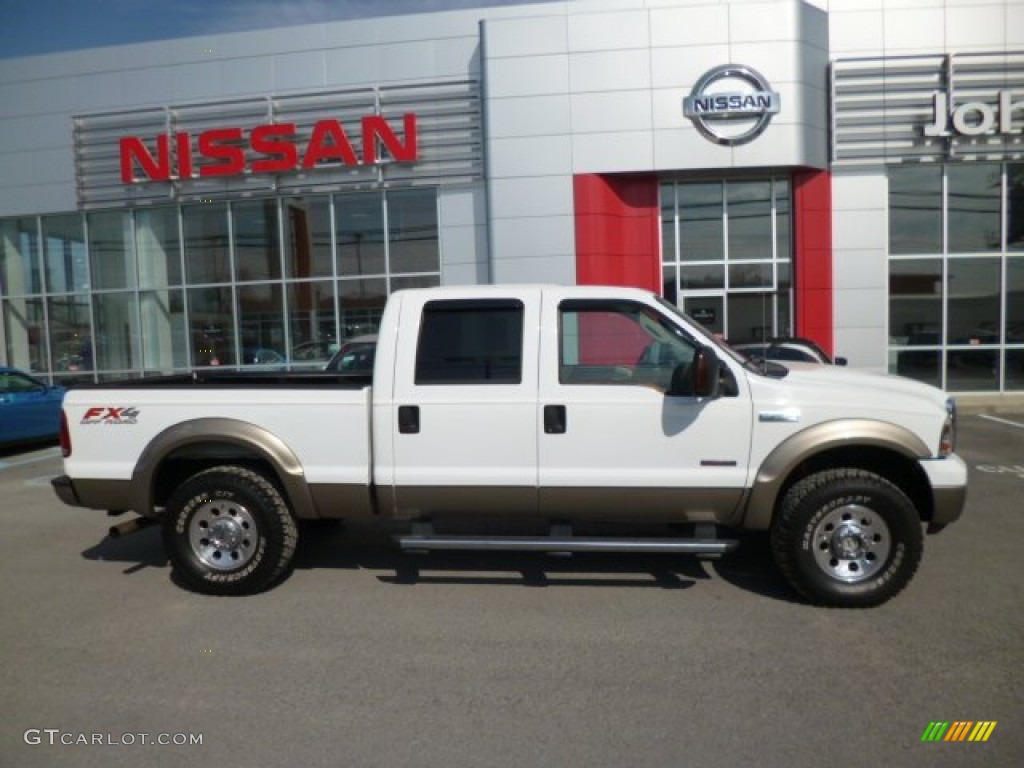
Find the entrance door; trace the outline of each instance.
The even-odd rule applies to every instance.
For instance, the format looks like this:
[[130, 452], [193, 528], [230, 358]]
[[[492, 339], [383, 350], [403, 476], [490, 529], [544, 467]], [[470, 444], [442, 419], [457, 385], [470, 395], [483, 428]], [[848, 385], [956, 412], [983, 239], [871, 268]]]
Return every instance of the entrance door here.
[[713, 295], [690, 295], [684, 296], [682, 304], [683, 311], [706, 328], [710, 332], [725, 337], [726, 320], [725, 315], [724, 297], [721, 293]]

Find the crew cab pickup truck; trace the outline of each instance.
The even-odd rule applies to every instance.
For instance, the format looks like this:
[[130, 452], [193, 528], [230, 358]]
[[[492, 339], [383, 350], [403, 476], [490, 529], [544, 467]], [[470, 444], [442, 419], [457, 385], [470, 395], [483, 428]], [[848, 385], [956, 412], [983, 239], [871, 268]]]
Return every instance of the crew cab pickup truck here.
[[327, 373], [197, 373], [71, 389], [63, 402], [64, 475], [52, 481], [58, 496], [68, 504], [112, 511], [135, 510], [143, 521], [160, 521], [169, 561], [188, 586], [212, 594], [252, 593], [273, 586], [288, 569], [298, 542], [297, 518], [386, 520], [404, 549], [671, 552], [718, 557], [737, 545], [727, 530], [765, 531], [780, 572], [808, 601], [835, 606], [871, 606], [891, 598], [911, 580], [922, 554], [924, 529], [934, 533], [960, 516], [966, 496], [966, 467], [954, 452], [955, 407], [943, 392], [910, 380], [831, 367], [751, 361], [732, 351], [663, 299], [636, 289], [599, 287], [479, 286], [400, 291], [390, 297], [382, 318], [372, 378]]

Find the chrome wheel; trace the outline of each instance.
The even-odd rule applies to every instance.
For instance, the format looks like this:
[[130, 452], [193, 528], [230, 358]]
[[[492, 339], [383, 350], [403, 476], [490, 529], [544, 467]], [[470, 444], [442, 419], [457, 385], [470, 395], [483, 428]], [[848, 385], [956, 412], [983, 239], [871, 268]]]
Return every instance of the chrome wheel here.
[[846, 583], [856, 583], [872, 578], [886, 564], [891, 548], [891, 538], [889, 529], [881, 515], [862, 505], [848, 504], [830, 511], [815, 526], [812, 533], [812, 544], [815, 561], [820, 569], [830, 576]]
[[259, 534], [255, 520], [247, 508], [236, 502], [226, 501], [207, 501], [200, 505], [193, 515], [189, 524], [189, 541], [195, 555], [204, 565], [219, 571], [235, 570], [247, 564], [257, 552]]

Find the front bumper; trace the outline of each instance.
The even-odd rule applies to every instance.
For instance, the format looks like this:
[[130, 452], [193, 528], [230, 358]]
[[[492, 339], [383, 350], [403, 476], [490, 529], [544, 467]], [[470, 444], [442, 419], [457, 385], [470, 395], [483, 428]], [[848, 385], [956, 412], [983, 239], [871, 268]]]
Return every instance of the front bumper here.
[[941, 527], [957, 520], [962, 514], [966, 501], [968, 471], [965, 462], [954, 453], [946, 458], [923, 460], [920, 463], [928, 477], [933, 492], [933, 512], [930, 524], [934, 527]]

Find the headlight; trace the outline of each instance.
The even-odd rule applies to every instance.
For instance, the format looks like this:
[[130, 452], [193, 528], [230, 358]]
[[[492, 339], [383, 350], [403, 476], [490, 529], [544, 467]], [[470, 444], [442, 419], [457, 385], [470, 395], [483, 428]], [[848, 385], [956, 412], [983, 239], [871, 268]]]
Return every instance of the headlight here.
[[941, 457], [946, 457], [953, 453], [955, 449], [956, 433], [956, 405], [953, 398], [948, 398], [946, 402], [946, 418], [942, 428], [940, 439], [938, 454]]

